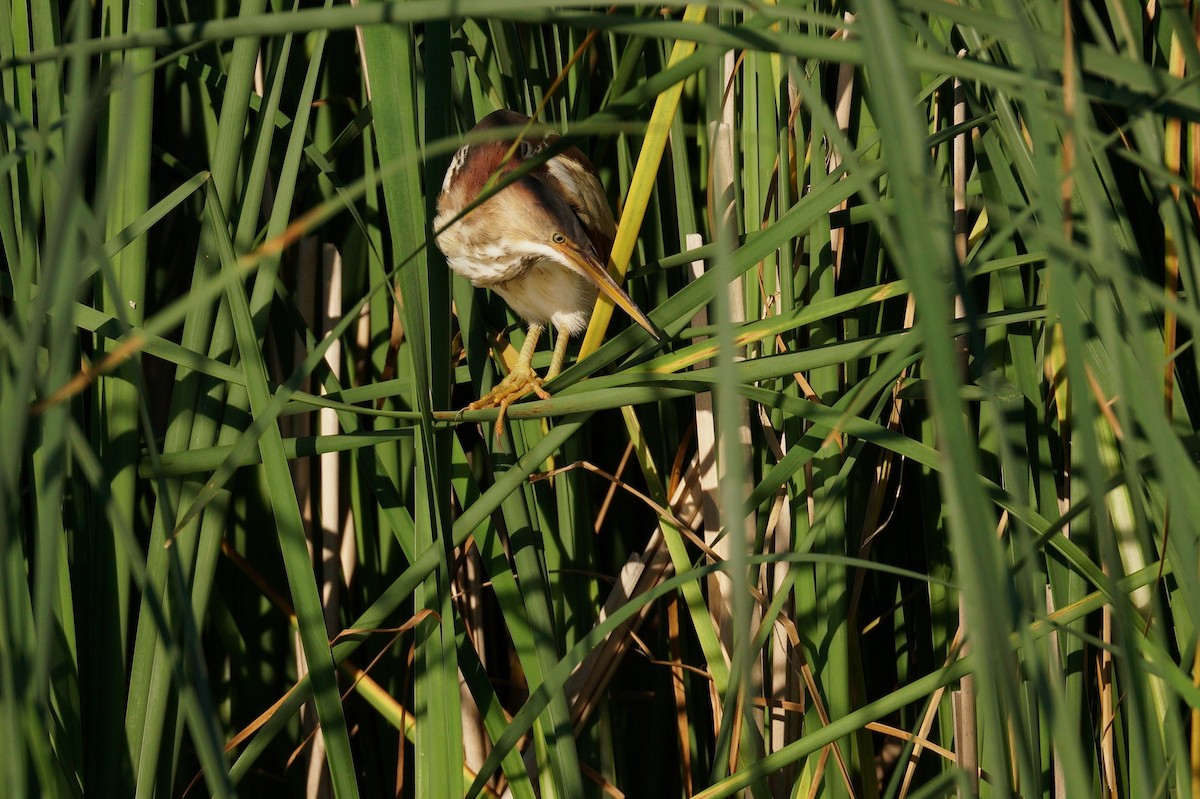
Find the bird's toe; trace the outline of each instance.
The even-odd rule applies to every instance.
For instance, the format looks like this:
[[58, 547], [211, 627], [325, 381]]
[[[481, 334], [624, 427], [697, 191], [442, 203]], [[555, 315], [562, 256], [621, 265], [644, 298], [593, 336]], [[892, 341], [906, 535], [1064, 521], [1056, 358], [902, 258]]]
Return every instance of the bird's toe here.
[[544, 390], [542, 379], [531, 369], [516, 369], [484, 396], [468, 405], [466, 409], [473, 410], [501, 407], [505, 408], [532, 391], [541, 399], [550, 399], [550, 394]]
[[503, 437], [503, 423], [509, 406], [526, 395], [532, 392], [542, 399], [549, 399], [550, 395], [543, 387], [543, 380], [530, 368], [522, 368], [519, 363], [517, 368], [485, 395], [467, 406], [466, 410], [475, 410], [495, 408], [500, 409], [494, 426], [498, 438]]

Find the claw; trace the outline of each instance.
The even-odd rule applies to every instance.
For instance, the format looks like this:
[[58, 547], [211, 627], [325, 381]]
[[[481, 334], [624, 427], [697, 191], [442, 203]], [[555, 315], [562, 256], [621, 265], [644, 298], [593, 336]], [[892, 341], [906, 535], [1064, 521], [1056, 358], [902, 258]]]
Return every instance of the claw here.
[[542, 388], [543, 381], [529, 365], [518, 363], [510, 373], [486, 395], [468, 405], [467, 410], [477, 410], [498, 407], [499, 411], [494, 428], [497, 438], [503, 438], [504, 421], [508, 407], [532, 391], [541, 399], [549, 399], [551, 395]]

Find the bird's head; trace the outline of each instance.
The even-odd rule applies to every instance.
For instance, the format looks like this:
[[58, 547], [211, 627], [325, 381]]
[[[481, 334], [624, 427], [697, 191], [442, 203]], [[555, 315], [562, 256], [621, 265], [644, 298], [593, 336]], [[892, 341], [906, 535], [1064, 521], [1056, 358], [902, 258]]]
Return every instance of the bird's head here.
[[606, 263], [607, 255], [598, 253], [575, 212], [546, 185], [533, 176], [520, 179], [485, 202], [474, 213], [484, 211], [484, 226], [496, 232], [495, 243], [518, 253], [553, 261], [581, 275], [598, 287], [600, 291], [657, 339], [661, 338], [659, 331], [608, 272]]

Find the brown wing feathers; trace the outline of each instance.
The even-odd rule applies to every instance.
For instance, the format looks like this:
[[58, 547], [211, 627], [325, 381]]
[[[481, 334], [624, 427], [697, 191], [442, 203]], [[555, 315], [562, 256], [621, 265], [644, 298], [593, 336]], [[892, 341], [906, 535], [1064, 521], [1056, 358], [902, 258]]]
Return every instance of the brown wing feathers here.
[[[571, 146], [529, 173], [562, 199], [576, 215], [602, 259], [608, 258], [615, 235], [615, 221], [594, 166], [578, 148]], [[519, 148], [508, 165], [501, 163], [511, 148], [511, 138], [471, 145], [471, 157], [484, 161], [491, 168], [474, 172], [476, 185], [464, 185], [462, 189], [476, 195], [483, 189], [487, 181], [498, 169], [506, 172], [561, 139], [557, 134], [549, 133], [539, 136], [535, 135], [524, 140], [529, 146]], [[476, 125], [476, 131], [525, 126], [530, 120], [525, 115], [504, 109], [489, 114]]]

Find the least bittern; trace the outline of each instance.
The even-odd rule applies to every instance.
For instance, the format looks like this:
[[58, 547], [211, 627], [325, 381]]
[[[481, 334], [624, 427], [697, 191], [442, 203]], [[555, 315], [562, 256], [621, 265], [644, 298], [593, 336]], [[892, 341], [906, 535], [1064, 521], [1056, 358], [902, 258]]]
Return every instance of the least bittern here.
[[[574, 146], [549, 159], [452, 222], [489, 187], [560, 138], [550, 133], [520, 140], [515, 147], [512, 136], [461, 146], [451, 161], [437, 203], [437, 242], [451, 268], [479, 287], [488, 287], [501, 296], [528, 324], [528, 333], [516, 365], [504, 380], [468, 409], [499, 407], [496, 434], [501, 435], [507, 406], [531, 391], [544, 399], [550, 398], [542, 385], [560, 374], [570, 336], [584, 331], [600, 290], [657, 339], [658, 330], [606, 270], [615, 231], [614, 218], [593, 164]], [[557, 338], [545, 381], [538, 377], [530, 364], [540, 336], [547, 323], [555, 326]], [[479, 121], [472, 134], [499, 128], [519, 128], [530, 122], [527, 116], [501, 109]]]

